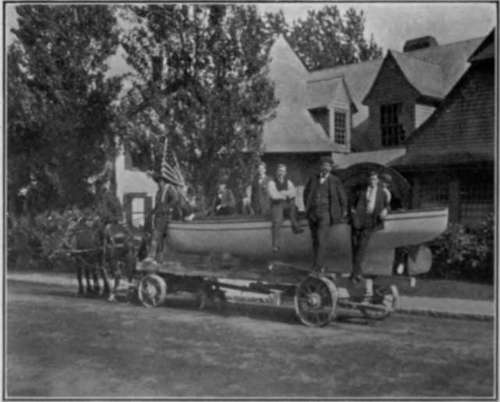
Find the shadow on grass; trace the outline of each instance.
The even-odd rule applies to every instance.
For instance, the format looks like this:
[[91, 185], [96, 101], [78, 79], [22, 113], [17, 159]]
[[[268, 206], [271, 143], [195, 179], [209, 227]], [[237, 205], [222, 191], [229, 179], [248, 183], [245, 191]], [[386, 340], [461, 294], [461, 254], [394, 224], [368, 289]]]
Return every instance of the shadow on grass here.
[[[165, 303], [155, 309], [174, 309], [186, 312], [190, 311], [227, 318], [236, 317], [245, 317], [257, 320], [295, 325], [302, 325], [296, 316], [293, 304], [289, 302], [279, 306], [261, 304], [225, 302], [218, 305], [210, 301], [204, 309], [200, 309], [195, 296], [189, 293], [168, 295]], [[123, 292], [117, 295], [117, 302], [109, 303], [106, 296], [93, 294], [78, 295], [76, 287], [72, 289], [65, 286], [56, 284], [52, 285], [38, 283], [34, 284], [22, 281], [10, 280], [6, 291], [8, 296], [10, 288], [15, 289], [15, 294], [35, 296], [48, 296], [67, 300], [101, 302], [103, 307], [121, 306], [126, 308], [145, 309], [137, 299], [128, 299]], [[364, 325], [374, 325], [373, 321], [365, 318], [356, 312], [340, 310], [335, 321], [343, 324]]]

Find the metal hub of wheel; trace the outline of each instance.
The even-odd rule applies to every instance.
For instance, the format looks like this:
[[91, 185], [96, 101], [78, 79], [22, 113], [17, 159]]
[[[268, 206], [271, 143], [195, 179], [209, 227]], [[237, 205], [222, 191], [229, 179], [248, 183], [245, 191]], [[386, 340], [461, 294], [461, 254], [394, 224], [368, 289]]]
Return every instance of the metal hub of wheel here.
[[308, 296], [308, 303], [312, 308], [316, 308], [321, 307], [321, 301], [322, 303], [321, 295], [315, 292], [314, 292], [309, 295]]
[[325, 277], [315, 275], [311, 275], [297, 286], [294, 300], [296, 313], [301, 322], [306, 325], [319, 327], [327, 325], [334, 317], [337, 299], [337, 293], [336, 288], [333, 282]]
[[162, 304], [165, 300], [166, 297], [167, 287], [166, 283], [164, 279], [158, 275], [154, 274], [150, 274], [142, 278], [139, 284], [138, 289], [138, 295], [139, 299], [144, 306], [149, 307], [155, 307]]

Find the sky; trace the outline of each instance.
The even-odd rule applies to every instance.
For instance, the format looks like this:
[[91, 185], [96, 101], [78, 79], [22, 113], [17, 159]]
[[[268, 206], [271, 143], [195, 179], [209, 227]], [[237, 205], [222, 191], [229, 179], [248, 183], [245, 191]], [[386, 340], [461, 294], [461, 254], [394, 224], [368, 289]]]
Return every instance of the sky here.
[[[336, 4], [342, 14], [350, 7], [364, 11], [366, 19], [365, 32], [367, 39], [373, 34], [375, 40], [386, 52], [387, 49], [402, 50], [405, 40], [428, 35], [434, 36], [439, 44], [449, 43], [484, 36], [495, 26], [498, 13], [496, 4], [492, 2], [458, 3], [385, 3], [379, 2], [333, 3], [286, 3], [270, 2], [257, 4], [258, 9], [262, 12], [276, 12], [281, 8], [288, 22], [306, 17], [308, 10], [319, 9], [328, 4]], [[6, 25], [8, 31], [17, 25], [17, 15], [13, 5], [9, 3], [6, 8]], [[125, 68], [123, 60], [119, 56], [113, 58], [110, 63], [113, 70], [117, 73], [124, 72]], [[12, 40], [13, 35], [7, 32], [7, 44]]]
[[359, 2], [355, 3], [287, 3], [259, 4], [258, 8], [263, 11], [277, 12], [281, 8], [288, 22], [303, 18], [307, 15], [308, 10], [321, 8], [327, 4], [335, 4], [343, 14], [348, 8], [352, 7], [358, 10], [363, 10], [366, 18], [365, 31], [368, 38], [373, 33], [376, 42], [385, 50], [389, 49], [402, 50], [404, 42], [408, 39], [429, 35], [434, 36], [440, 44], [444, 44], [477, 37], [484, 36], [496, 25], [497, 10], [495, 4], [491, 2], [461, 3], [393, 3]]

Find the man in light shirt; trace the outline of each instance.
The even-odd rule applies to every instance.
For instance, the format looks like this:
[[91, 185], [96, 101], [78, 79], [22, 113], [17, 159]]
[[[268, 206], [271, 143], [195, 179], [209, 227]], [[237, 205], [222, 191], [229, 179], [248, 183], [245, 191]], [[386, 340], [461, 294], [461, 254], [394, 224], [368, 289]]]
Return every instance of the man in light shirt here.
[[362, 280], [362, 264], [364, 263], [366, 251], [372, 233], [383, 228], [383, 222], [388, 213], [390, 200], [379, 181], [378, 173], [374, 171], [369, 173], [369, 179], [368, 186], [363, 189], [358, 193], [357, 198], [354, 202], [352, 212], [352, 233], [353, 269], [351, 279], [355, 282]]
[[251, 185], [246, 188], [246, 196], [243, 200], [243, 206], [247, 214], [267, 217], [270, 213], [270, 201], [268, 193], [268, 187], [270, 179], [267, 175], [266, 170], [266, 165], [264, 162], [260, 162], [258, 168], [258, 172], [252, 181]]
[[293, 232], [297, 234], [304, 231], [300, 226], [297, 217], [297, 209], [295, 203], [296, 189], [291, 180], [288, 179], [286, 165], [279, 163], [275, 177], [270, 180], [268, 184], [268, 192], [271, 203], [272, 233], [272, 242], [273, 252], [278, 252], [281, 242], [280, 230], [286, 213], [289, 217], [292, 225]]

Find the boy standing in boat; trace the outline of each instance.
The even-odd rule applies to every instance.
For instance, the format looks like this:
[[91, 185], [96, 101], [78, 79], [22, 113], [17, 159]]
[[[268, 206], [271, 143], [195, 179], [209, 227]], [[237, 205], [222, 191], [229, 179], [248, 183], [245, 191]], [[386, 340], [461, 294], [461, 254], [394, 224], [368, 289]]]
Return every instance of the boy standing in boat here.
[[358, 282], [362, 280], [362, 265], [365, 259], [366, 250], [371, 236], [374, 232], [383, 228], [383, 222], [388, 213], [390, 201], [390, 199], [380, 182], [377, 172], [373, 171], [369, 173], [369, 181], [367, 186], [357, 194], [353, 204], [352, 215], [352, 231], [353, 269], [351, 277], [353, 282]]
[[333, 160], [329, 157], [322, 157], [320, 161], [320, 172], [309, 179], [304, 190], [304, 202], [306, 214], [311, 232], [313, 251], [313, 270], [324, 271], [324, 260], [330, 227], [334, 224], [340, 223], [347, 215], [347, 197], [342, 183], [339, 178], [331, 173], [333, 166]]
[[303, 229], [301, 228], [297, 218], [297, 208], [295, 204], [296, 190], [291, 180], [288, 179], [286, 165], [280, 163], [277, 167], [276, 175], [273, 179], [269, 180], [268, 187], [268, 192], [271, 203], [272, 237], [272, 242], [273, 252], [279, 252], [280, 236], [280, 230], [286, 213], [289, 217], [292, 225], [292, 229], [295, 234], [302, 233]]

